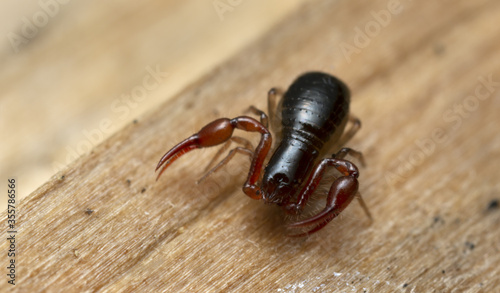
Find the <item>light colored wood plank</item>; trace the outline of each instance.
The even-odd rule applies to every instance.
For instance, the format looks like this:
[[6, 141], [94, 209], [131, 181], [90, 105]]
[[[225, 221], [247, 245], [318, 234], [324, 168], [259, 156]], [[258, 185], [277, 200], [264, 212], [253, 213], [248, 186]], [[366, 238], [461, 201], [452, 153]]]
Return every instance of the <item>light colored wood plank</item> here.
[[[0, 106], [0, 137], [5, 143], [0, 144], [0, 179], [15, 175], [22, 184], [19, 193], [23, 197], [32, 192], [58, 171], [143, 113], [154, 108], [206, 73], [274, 25], [302, 1], [255, 1], [235, 3], [233, 9], [218, 13], [211, 1], [159, 1], [153, 0], [138, 2], [69, 1], [65, 4], [49, 1], [15, 2], [3, 1], [0, 5], [0, 35], [5, 36], [0, 47], [0, 58], [3, 62], [0, 74], [0, 86], [3, 90]], [[135, 88], [143, 86], [144, 80], [149, 74], [148, 68], [158, 68], [165, 73], [159, 80], [152, 80], [144, 98], [134, 100]], [[45, 26], [36, 26], [33, 17], [43, 15], [46, 11], [52, 11]], [[18, 46], [8, 40], [13, 34], [27, 41]], [[5, 195], [0, 196], [0, 209], [5, 209]], [[28, 35], [30, 25], [37, 31]], [[103, 127], [102, 121], [111, 125]]]
[[[267, 35], [154, 111], [149, 112], [114, 135], [28, 197], [20, 206], [18, 291], [39, 288], [51, 290], [202, 292], [208, 291], [323, 292], [494, 292], [500, 285], [498, 264], [500, 260], [499, 208], [487, 209], [492, 201], [499, 198], [498, 168], [495, 161], [499, 153], [498, 125], [500, 66], [497, 19], [500, 15], [500, 3], [485, 1], [429, 2], [400, 2], [402, 9], [363, 47], [346, 59], [339, 46], [353, 45], [358, 31], [374, 21], [374, 14], [387, 9], [389, 1], [358, 1], [312, 2], [290, 17]], [[371, 225], [355, 202], [336, 220], [320, 232], [306, 239], [292, 239], [285, 237], [278, 209], [247, 198], [241, 191], [246, 159], [240, 158], [202, 185], [193, 185], [215, 150], [194, 151], [177, 161], [157, 183], [153, 171], [159, 158], [166, 150], [210, 121], [221, 116], [234, 117], [251, 104], [264, 108], [266, 91], [273, 86], [287, 87], [298, 74], [310, 69], [328, 71], [342, 78], [352, 88], [352, 111], [363, 120], [363, 128], [349, 145], [364, 152], [368, 166], [361, 170], [360, 187], [375, 220]], [[486, 88], [483, 80], [490, 77], [495, 81]], [[87, 208], [95, 210], [90, 216], [84, 212]]]

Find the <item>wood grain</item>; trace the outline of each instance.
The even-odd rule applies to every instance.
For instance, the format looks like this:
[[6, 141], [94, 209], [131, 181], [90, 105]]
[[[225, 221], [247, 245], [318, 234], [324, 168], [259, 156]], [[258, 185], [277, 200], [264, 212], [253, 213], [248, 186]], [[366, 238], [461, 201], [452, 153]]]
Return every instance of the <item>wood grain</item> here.
[[[493, 203], [499, 200], [498, 166], [495, 161], [499, 154], [500, 67], [499, 32], [500, 3], [494, 0], [425, 2], [405, 1], [314, 1], [301, 8], [269, 33], [155, 110], [145, 114], [76, 161], [29, 196], [19, 207], [19, 274], [15, 290], [22, 292], [36, 289], [49, 291], [234, 292], [460, 292], [494, 292], [499, 290], [500, 211]], [[340, 76], [352, 89], [352, 110], [363, 122], [363, 128], [348, 145], [364, 152], [368, 166], [361, 170], [360, 189], [375, 219], [371, 225], [355, 202], [340, 217], [320, 232], [305, 239], [286, 238], [278, 208], [246, 198], [241, 190], [247, 160], [240, 157], [201, 185], [194, 184], [215, 150], [195, 151], [179, 160], [156, 182], [153, 170], [160, 156], [176, 143], [218, 116], [237, 116], [251, 104], [264, 109], [266, 91], [273, 86], [287, 87], [296, 76], [307, 70], [322, 70]], [[355, 50], [346, 56], [342, 50], [348, 47]], [[3, 241], [1, 248], [4, 256], [7, 245]]]
[[[92, 148], [148, 110], [155, 108], [207, 73], [265, 32], [299, 4], [303, 0], [281, 1], [232, 1], [232, 10], [216, 10], [212, 1], [168, 1], [148, 0], [139, 2], [65, 1], [48, 0], [27, 2], [0, 2], [0, 35], [6, 36], [0, 44], [0, 58], [2, 65], [0, 72], [0, 87], [4, 90], [0, 100], [0, 139], [6, 143], [0, 144], [0, 178], [16, 176], [20, 183], [19, 196], [25, 197], [78, 157], [90, 152]], [[46, 11], [52, 12], [45, 25], [36, 25], [35, 16], [46, 15]], [[158, 78], [147, 80], [149, 86], [143, 82], [150, 74], [151, 69], [162, 73]], [[0, 195], [0, 209], [6, 209], [6, 197]], [[227, 0], [216, 0], [223, 4]]]

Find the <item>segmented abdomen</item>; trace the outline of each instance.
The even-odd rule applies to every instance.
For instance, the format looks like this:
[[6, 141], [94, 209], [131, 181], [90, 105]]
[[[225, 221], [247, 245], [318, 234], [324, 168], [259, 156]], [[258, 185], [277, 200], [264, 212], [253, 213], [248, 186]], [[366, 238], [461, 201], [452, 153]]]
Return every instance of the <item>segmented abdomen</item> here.
[[298, 140], [307, 145], [311, 145], [316, 151], [320, 150], [333, 134], [338, 134], [343, 131], [349, 110], [350, 94], [348, 89], [344, 83], [332, 76], [318, 72], [312, 72], [300, 76], [289, 88], [284, 97], [282, 108], [283, 140]]

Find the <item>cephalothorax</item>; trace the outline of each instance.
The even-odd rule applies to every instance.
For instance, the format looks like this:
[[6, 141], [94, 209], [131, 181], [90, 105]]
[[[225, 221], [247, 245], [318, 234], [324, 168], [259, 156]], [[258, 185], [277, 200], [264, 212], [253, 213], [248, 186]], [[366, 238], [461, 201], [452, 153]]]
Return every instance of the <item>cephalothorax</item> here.
[[[289, 228], [307, 228], [308, 231], [298, 235], [308, 235], [321, 229], [344, 210], [356, 195], [367, 215], [372, 218], [358, 191], [358, 168], [351, 162], [343, 158], [349, 154], [364, 162], [361, 153], [348, 148], [343, 148], [329, 158], [318, 159], [324, 150], [334, 146], [341, 147], [357, 132], [361, 124], [358, 119], [349, 114], [350, 94], [345, 84], [329, 74], [318, 72], [310, 72], [302, 75], [294, 81], [282, 98], [277, 108], [282, 112], [280, 116], [276, 111], [276, 98], [279, 92], [275, 89], [270, 89], [268, 96], [269, 116], [252, 106], [249, 110], [255, 114], [260, 115], [260, 122], [248, 116], [240, 116], [232, 119], [220, 118], [208, 124], [198, 132], [175, 146], [162, 157], [155, 170], [161, 169], [158, 178], [173, 161], [190, 150], [224, 144], [222, 148], [209, 165], [213, 163], [232, 141], [244, 145], [232, 149], [227, 156], [205, 175], [202, 179], [225, 165], [237, 152], [250, 156], [251, 164], [247, 179], [243, 186], [243, 192], [250, 197], [281, 206], [288, 214], [298, 214], [302, 212], [311, 195], [315, 191], [327, 168], [332, 166], [342, 174], [332, 184], [328, 194], [326, 207], [313, 217], [290, 224]], [[261, 138], [257, 147], [253, 150], [249, 141], [241, 137], [232, 136], [234, 129], [260, 133]], [[280, 128], [281, 140], [266, 164], [266, 159], [272, 147], [272, 137], [268, 127], [269, 117], [273, 128]], [[352, 123], [350, 129], [343, 133], [349, 119]]]

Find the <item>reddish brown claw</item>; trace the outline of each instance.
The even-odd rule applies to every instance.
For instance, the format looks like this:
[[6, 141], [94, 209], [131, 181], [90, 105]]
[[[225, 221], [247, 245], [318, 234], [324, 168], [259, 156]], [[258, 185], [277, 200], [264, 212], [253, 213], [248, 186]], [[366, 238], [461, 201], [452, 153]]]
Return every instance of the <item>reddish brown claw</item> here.
[[358, 187], [358, 180], [353, 176], [344, 176], [335, 180], [330, 189], [327, 199], [327, 204], [324, 210], [312, 217], [298, 222], [287, 225], [290, 228], [300, 228], [313, 226], [315, 227], [304, 234], [310, 234], [320, 229], [341, 213], [350, 203], [357, 193]]
[[224, 118], [218, 119], [208, 124], [198, 132], [175, 146], [164, 155], [160, 160], [156, 168], [156, 172], [161, 166], [162, 168], [156, 179], [158, 179], [168, 166], [172, 164], [175, 160], [184, 154], [194, 149], [215, 146], [226, 142], [231, 139], [233, 132], [235, 128], [251, 132], [261, 132], [261, 140], [255, 151], [256, 155], [253, 156], [252, 163], [248, 178], [242, 190], [249, 196], [255, 199], [259, 199], [261, 195], [260, 187], [256, 185], [263, 167], [264, 160], [272, 144], [272, 139], [270, 134], [266, 127], [256, 120], [252, 118], [244, 116], [240, 116], [233, 119]]

